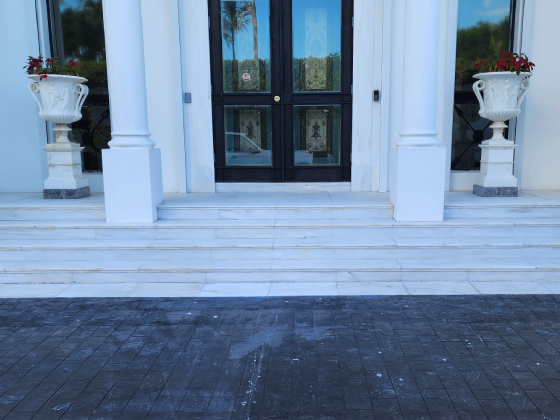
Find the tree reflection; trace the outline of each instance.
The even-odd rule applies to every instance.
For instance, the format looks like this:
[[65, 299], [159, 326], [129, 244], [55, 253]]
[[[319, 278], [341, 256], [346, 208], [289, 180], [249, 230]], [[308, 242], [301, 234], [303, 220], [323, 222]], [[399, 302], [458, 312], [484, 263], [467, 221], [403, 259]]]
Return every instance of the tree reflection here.
[[489, 22], [480, 21], [475, 25], [470, 27], [458, 29], [457, 36], [457, 47], [456, 70], [455, 85], [457, 90], [470, 90], [474, 80], [471, 75], [475, 74], [473, 67], [473, 63], [484, 58], [489, 59], [496, 59], [501, 58], [499, 54], [500, 50], [508, 50], [510, 26], [508, 13], [499, 23], [493, 24]]
[[[222, 23], [223, 39], [232, 50], [233, 58], [234, 62], [236, 60], [235, 53], [235, 38], [237, 33], [246, 30], [249, 25], [251, 18], [251, 11], [246, 2], [230, 1], [226, 1], [222, 3]], [[254, 21], [256, 25], [256, 19]]]

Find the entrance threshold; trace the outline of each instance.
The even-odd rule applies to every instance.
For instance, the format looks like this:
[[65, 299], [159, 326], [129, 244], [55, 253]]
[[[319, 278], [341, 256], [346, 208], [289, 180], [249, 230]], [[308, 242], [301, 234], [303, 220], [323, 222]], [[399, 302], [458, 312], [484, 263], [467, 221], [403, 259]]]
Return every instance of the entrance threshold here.
[[250, 192], [259, 193], [278, 193], [282, 192], [291, 193], [324, 193], [347, 192], [351, 192], [351, 182], [315, 182], [313, 183], [216, 183], [216, 193], [246, 193]]

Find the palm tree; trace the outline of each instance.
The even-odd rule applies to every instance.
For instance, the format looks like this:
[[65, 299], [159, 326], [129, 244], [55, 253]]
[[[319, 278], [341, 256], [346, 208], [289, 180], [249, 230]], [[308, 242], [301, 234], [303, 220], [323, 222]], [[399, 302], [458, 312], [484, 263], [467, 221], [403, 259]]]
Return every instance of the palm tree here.
[[222, 24], [223, 38], [227, 45], [232, 48], [233, 56], [233, 61], [235, 61], [235, 37], [236, 33], [244, 30], [249, 26], [250, 13], [251, 13], [243, 2], [233, 1], [226, 1], [222, 3]]
[[250, 10], [251, 14], [252, 23], [253, 29], [253, 34], [254, 42], [253, 46], [254, 50], [254, 60], [258, 60], [259, 56], [258, 47], [258, 29], [257, 22], [256, 5], [256, 1], [252, 0], [248, 6]]

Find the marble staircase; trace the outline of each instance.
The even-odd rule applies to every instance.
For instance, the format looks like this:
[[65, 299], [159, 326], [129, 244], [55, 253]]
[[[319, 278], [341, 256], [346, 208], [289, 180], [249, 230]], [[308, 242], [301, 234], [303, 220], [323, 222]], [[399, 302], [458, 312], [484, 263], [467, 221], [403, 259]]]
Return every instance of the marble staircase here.
[[360, 193], [286, 194], [246, 194], [236, 193], [169, 195], [159, 209], [160, 220], [153, 224], [107, 224], [104, 220], [103, 197], [99, 195], [80, 200], [42, 200], [35, 195], [0, 194], [0, 283], [69, 283], [187, 282], [206, 283], [229, 282], [261, 282], [452, 281], [519, 281], [560, 281], [560, 192], [526, 192], [517, 198], [494, 199], [477, 197], [466, 193], [449, 193], [446, 197], [444, 222], [397, 223], [392, 218], [392, 207], [386, 194]]

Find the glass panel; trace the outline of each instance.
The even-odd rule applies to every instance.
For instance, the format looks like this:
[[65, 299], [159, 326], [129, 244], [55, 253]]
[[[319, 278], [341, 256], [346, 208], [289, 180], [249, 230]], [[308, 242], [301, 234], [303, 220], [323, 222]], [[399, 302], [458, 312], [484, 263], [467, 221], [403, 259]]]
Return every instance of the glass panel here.
[[272, 127], [271, 106], [225, 106], [224, 114], [226, 156], [226, 166], [272, 166]]
[[109, 103], [102, 8], [102, 0], [49, 0], [52, 34], [53, 56], [57, 56], [65, 60], [73, 60], [80, 63], [78, 70], [79, 75], [88, 79], [89, 94], [82, 109], [82, 119], [72, 124], [71, 140], [78, 142], [85, 147], [82, 155], [84, 172], [98, 172], [102, 171], [101, 150], [107, 148], [110, 140], [110, 132]]
[[270, 92], [270, 49], [269, 0], [247, 0], [243, 1], [221, 0], [222, 29], [222, 51], [224, 92]]
[[510, 25], [512, 4], [514, 0], [459, 0], [455, 86], [455, 102], [452, 138], [452, 159], [451, 170], [480, 170], [480, 149], [478, 145], [482, 141], [492, 137], [492, 130], [488, 128], [490, 122], [478, 115], [479, 106], [472, 89], [472, 84], [476, 81], [471, 77], [475, 72], [473, 67], [474, 63], [484, 58], [495, 60], [502, 57], [499, 54], [500, 50], [509, 50], [511, 29]]
[[340, 105], [333, 105], [331, 106], [294, 106], [294, 159], [295, 165], [340, 165], [341, 126], [341, 118]]
[[340, 91], [341, 81], [341, 0], [292, 0], [293, 49], [293, 68], [294, 92], [327, 91]]

